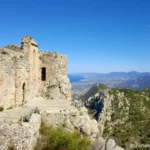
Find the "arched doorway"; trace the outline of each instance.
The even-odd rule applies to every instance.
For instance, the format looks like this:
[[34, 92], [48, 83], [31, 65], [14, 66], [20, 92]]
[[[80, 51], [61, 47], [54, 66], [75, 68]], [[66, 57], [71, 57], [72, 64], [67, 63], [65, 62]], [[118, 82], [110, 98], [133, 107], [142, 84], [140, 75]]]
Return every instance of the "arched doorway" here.
[[25, 95], [26, 89], [26, 85], [27, 84], [23, 83], [22, 88], [22, 107], [25, 103]]

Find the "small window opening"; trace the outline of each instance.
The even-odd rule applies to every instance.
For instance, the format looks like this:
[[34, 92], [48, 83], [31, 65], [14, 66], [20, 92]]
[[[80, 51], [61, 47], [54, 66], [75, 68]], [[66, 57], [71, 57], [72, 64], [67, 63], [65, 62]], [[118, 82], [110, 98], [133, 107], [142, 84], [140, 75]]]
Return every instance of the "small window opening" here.
[[23, 94], [22, 92], [23, 97], [22, 102], [22, 107], [25, 103], [25, 95], [26, 89], [26, 85], [27, 84], [23, 83], [22, 88]]
[[42, 67], [41, 74], [41, 79], [42, 81], [46, 81], [46, 68], [44, 67]]

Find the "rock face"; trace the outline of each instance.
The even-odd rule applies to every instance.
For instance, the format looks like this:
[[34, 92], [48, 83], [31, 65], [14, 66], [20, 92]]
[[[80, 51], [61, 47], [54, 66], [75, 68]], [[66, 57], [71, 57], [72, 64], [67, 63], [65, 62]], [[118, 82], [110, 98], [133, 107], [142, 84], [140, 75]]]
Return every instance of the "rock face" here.
[[22, 106], [26, 103], [31, 100], [36, 96], [41, 96], [51, 99], [49, 98], [55, 99], [59, 98], [63, 99], [71, 99], [71, 87], [70, 82], [67, 76], [67, 56], [56, 53], [44, 52], [38, 52], [38, 45], [36, 41], [29, 37], [24, 36], [22, 40], [21, 46], [11, 45], [6, 46], [0, 49], [0, 98], [1, 96], [0, 103], [0, 107], [5, 109], [17, 107]]
[[101, 137], [100, 137], [98, 138], [97, 138], [91, 147], [90, 150], [124, 150], [124, 149], [116, 145], [115, 141], [112, 139], [106, 140]]
[[27, 123], [17, 124], [9, 124], [1, 123], [0, 126], [0, 149], [3, 150], [8, 150], [8, 147], [12, 149], [20, 150], [24, 149], [25, 150], [33, 150], [34, 146], [36, 145], [37, 139], [39, 135], [39, 130], [41, 122], [41, 116], [37, 114], [33, 114], [30, 120], [31, 121]]
[[67, 76], [67, 56], [64, 56], [57, 53], [49, 53], [41, 52], [39, 58], [40, 56], [40, 67], [44, 69], [45, 67], [46, 69], [46, 77], [45, 75], [46, 80], [45, 81], [40, 83], [40, 93], [42, 93], [42, 96], [46, 96], [47, 98], [51, 98], [53, 99], [58, 98], [71, 99], [71, 85], [69, 80]]
[[[89, 95], [88, 96], [85, 105], [89, 108], [90, 112], [94, 113], [93, 114], [98, 112], [98, 120], [97, 118], [99, 128], [100, 130], [100, 134], [98, 134], [106, 139], [98, 139], [95, 141], [95, 145], [97, 145], [96, 143], [104, 143], [99, 148], [95, 146], [95, 149], [120, 149], [118, 146], [115, 146], [115, 142], [120, 146], [126, 149], [131, 149], [130, 145], [136, 145], [136, 143], [138, 143], [142, 145], [144, 143], [149, 143], [149, 135], [150, 131], [149, 128], [150, 120], [149, 122], [150, 110], [150, 91], [148, 87], [147, 89], [140, 91], [130, 89], [118, 88], [119, 89], [112, 88], [106, 89], [102, 91], [101, 89], [97, 87], [98, 83], [94, 88], [90, 89], [88, 93], [85, 96]], [[98, 109], [101, 108], [101, 103], [103, 103], [103, 109]], [[103, 91], [104, 97], [102, 97], [100, 93], [102, 93]], [[110, 140], [104, 140], [107, 139], [113, 139], [116, 141]], [[89, 93], [91, 93], [95, 95], [91, 95]], [[102, 146], [103, 145], [105, 145], [105, 148]]]
[[117, 145], [113, 139], [109, 139], [107, 140], [103, 139], [100, 135], [99, 125], [97, 121], [95, 119], [91, 119], [88, 114], [87, 109], [84, 107], [80, 107], [80, 108], [72, 110], [55, 111], [45, 111], [41, 114], [42, 116], [42, 120], [48, 124], [49, 125], [53, 125], [51, 126], [56, 127], [62, 125], [70, 132], [75, 130], [76, 129], [81, 132], [84, 136], [88, 137], [93, 144], [91, 146], [89, 150], [125, 150]]
[[64, 125], [68, 131], [74, 131], [72, 130], [76, 129], [81, 132], [81, 133], [87, 137], [92, 141], [94, 141], [95, 140], [97, 136], [99, 131], [97, 121], [94, 119], [90, 119], [90, 118], [87, 113], [87, 109], [84, 107], [83, 107], [78, 110], [79, 109], [69, 110], [57, 111], [53, 112], [49, 111], [46, 111], [42, 113], [42, 118], [48, 125], [52, 125], [54, 127], [61, 126], [59, 125]]
[[104, 106], [101, 112], [100, 113], [98, 118], [98, 122], [100, 130], [101, 136], [103, 135], [104, 127], [105, 129], [105, 124], [106, 122], [110, 122], [111, 121], [111, 117], [113, 110], [111, 108], [112, 103], [113, 99], [113, 96], [109, 95], [108, 92], [106, 92], [104, 93], [105, 97], [103, 98], [104, 104]]
[[98, 122], [99, 127], [100, 131], [100, 134], [102, 137], [104, 129], [105, 125], [105, 123], [110, 121], [111, 119], [111, 115], [113, 112], [114, 111], [110, 108], [112, 108], [111, 105], [112, 107], [113, 96], [110, 95], [109, 92], [110, 89], [105, 85], [97, 83], [98, 84], [96, 84], [82, 97], [84, 102], [85, 102], [85, 105], [88, 109], [96, 111], [95, 112], [94, 117]]
[[[104, 132], [108, 132], [105, 130], [107, 129], [107, 125], [109, 125], [109, 132], [111, 132], [111, 128], [115, 125], [114, 124], [112, 121], [112, 115], [116, 110], [112, 107], [116, 98], [113, 94], [109, 94], [112, 92], [111, 89], [101, 84], [96, 84], [82, 97], [85, 98], [86, 96], [87, 100], [83, 100], [85, 101], [85, 106], [90, 110], [94, 110], [95, 114], [93, 115], [96, 119], [98, 123], [99, 132], [98, 136], [100, 137], [96, 139], [92, 147], [91, 146], [91, 150], [122, 150], [124, 149], [116, 145], [115, 141], [110, 138], [108, 134], [108, 137], [105, 136], [106, 139], [101, 138], [104, 136]], [[124, 96], [123, 93], [119, 93], [118, 98], [118, 105], [121, 107], [123, 107], [123, 105], [121, 101]], [[122, 118], [122, 120], [124, 119], [126, 118]], [[128, 112], [129, 111], [125, 112], [128, 113]]]

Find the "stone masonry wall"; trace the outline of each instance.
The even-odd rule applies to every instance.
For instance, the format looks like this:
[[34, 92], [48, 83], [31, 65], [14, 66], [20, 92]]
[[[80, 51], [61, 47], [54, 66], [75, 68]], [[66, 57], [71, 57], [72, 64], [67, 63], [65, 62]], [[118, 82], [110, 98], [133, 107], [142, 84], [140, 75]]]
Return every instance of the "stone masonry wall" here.
[[11, 49], [3, 48], [5, 49], [0, 49], [0, 98], [1, 96], [0, 102], [0, 106], [4, 108], [7, 108], [21, 106], [27, 101], [27, 96], [26, 98], [27, 92], [28, 81], [29, 75], [28, 77], [29, 66], [28, 62], [23, 58], [23, 53], [20, 52], [20, 53], [13, 51], [9, 50]]
[[[21, 47], [14, 45], [8, 45], [0, 49], [0, 98], [1, 96], [0, 103], [0, 107], [5, 109], [17, 107], [22, 106], [29, 101], [31, 101], [37, 96], [42, 96], [51, 99], [71, 99], [71, 85], [69, 80], [67, 76], [67, 56], [56, 53], [44, 52], [39, 52], [37, 43], [31, 38], [26, 36], [22, 38]], [[45, 75], [46, 79], [41, 81], [42, 75], [42, 70], [43, 66], [46, 70]]]
[[71, 85], [69, 80], [67, 76], [67, 56], [58, 54], [59, 53], [41, 52], [40, 55], [40, 75], [42, 72], [42, 68], [46, 68], [46, 77], [45, 81], [42, 81], [41, 79], [40, 88], [40, 93], [48, 98], [52, 98], [53, 99], [57, 98], [64, 99], [71, 99]]

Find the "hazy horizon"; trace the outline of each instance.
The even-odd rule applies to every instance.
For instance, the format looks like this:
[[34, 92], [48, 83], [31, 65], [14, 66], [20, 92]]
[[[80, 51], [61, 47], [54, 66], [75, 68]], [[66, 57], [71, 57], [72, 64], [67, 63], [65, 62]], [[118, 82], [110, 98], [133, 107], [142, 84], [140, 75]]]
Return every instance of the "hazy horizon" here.
[[98, 74], [103, 74], [116, 73], [128, 73], [132, 72], [143, 73], [150, 73], [150, 72], [147, 72], [143, 71], [145, 72], [133, 71], [113, 71], [109, 72], [78, 72], [70, 73], [68, 72], [69, 75], [74, 74], [89, 74], [87, 73], [93, 74], [91, 73], [95, 74], [93, 73]]

